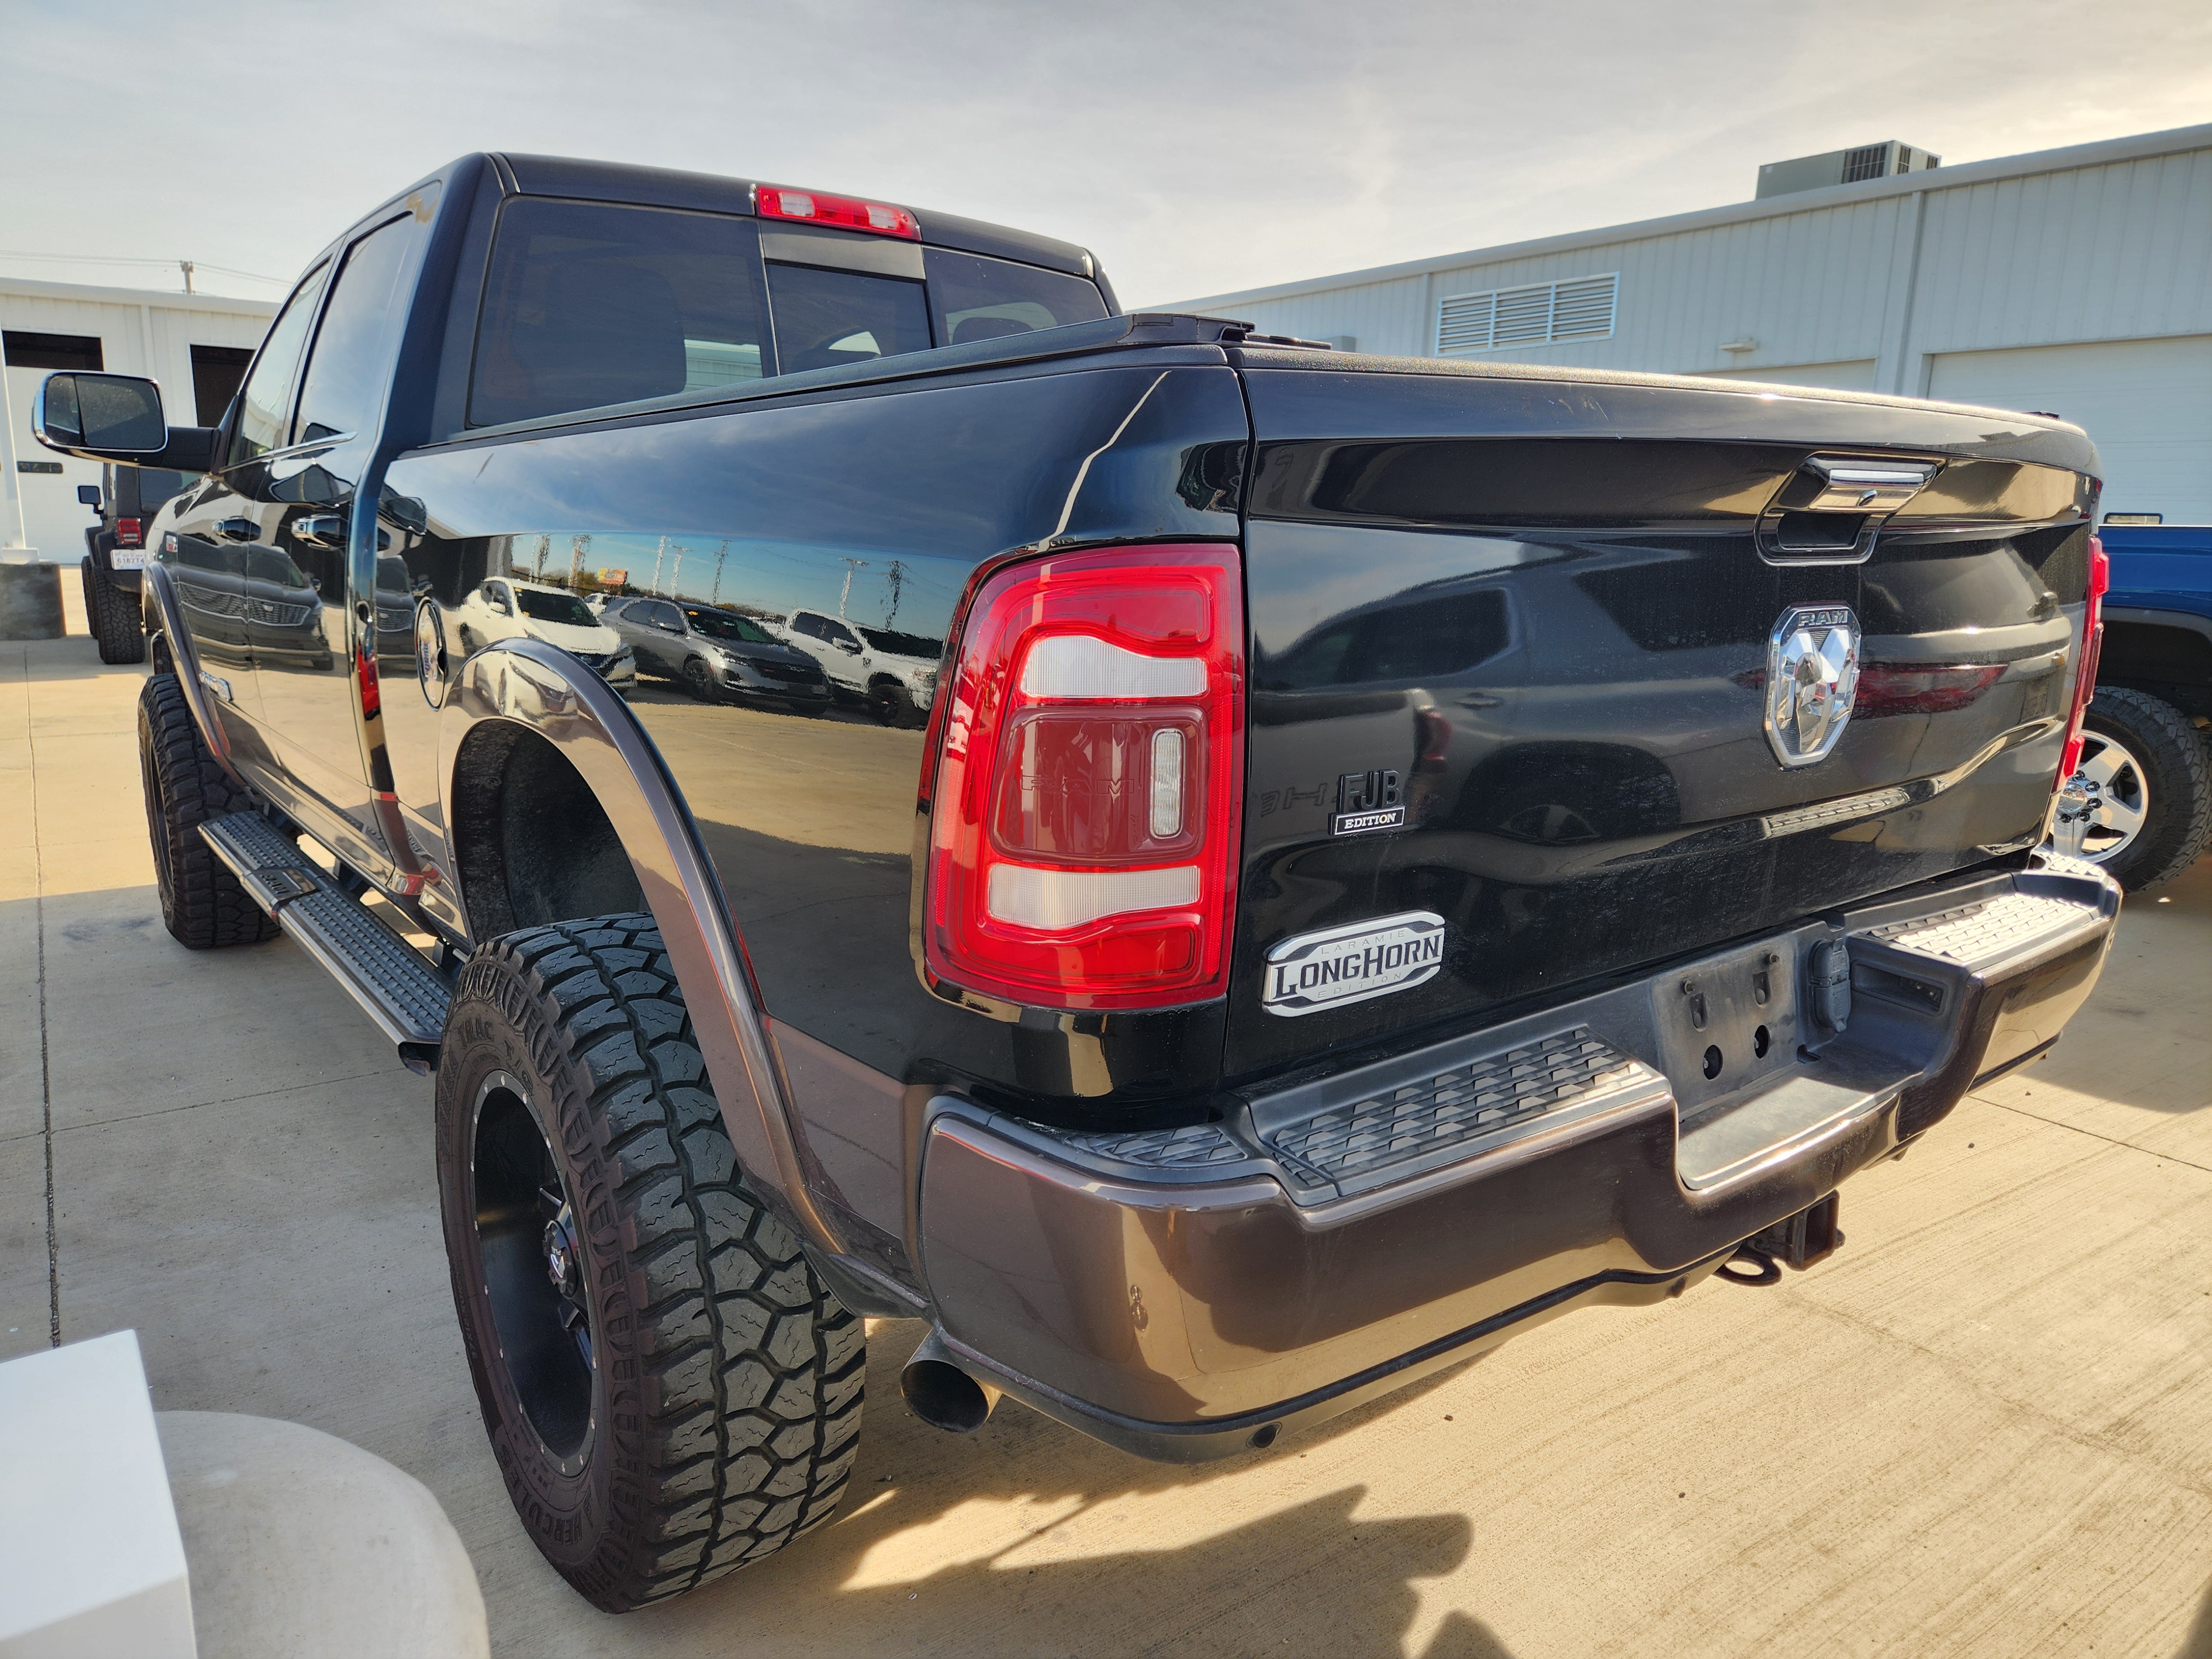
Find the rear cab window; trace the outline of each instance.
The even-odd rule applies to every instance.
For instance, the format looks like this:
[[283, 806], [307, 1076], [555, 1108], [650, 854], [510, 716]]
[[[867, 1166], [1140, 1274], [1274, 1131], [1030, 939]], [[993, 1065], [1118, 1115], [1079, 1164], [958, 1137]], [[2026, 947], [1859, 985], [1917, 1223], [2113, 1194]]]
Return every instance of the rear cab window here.
[[939, 343], [957, 344], [1100, 319], [1109, 314], [1099, 289], [1086, 279], [1010, 261], [931, 247], [926, 251], [926, 270]]
[[1094, 320], [1109, 314], [1100, 289], [1085, 278], [999, 258], [810, 228], [798, 252], [789, 228], [765, 237], [750, 217], [686, 210], [521, 196], [502, 206], [493, 242], [476, 335], [466, 408], [468, 426], [495, 425], [728, 386]]
[[757, 232], [747, 218], [680, 210], [521, 197], [502, 209], [488, 274], [468, 403], [470, 425], [492, 425], [758, 380], [763, 375], [764, 332]]

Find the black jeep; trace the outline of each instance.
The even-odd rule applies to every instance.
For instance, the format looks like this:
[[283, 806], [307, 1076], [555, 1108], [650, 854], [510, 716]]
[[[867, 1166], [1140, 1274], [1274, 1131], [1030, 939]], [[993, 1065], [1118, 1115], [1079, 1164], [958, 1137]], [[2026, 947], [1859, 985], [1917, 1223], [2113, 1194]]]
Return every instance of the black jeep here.
[[97, 521], [84, 531], [88, 552], [81, 563], [88, 625], [104, 664], [130, 664], [144, 660], [145, 635], [142, 622], [141, 573], [148, 557], [145, 530], [162, 505], [188, 487], [197, 475], [184, 471], [111, 464], [104, 465], [101, 485], [80, 485], [77, 498], [98, 514]]

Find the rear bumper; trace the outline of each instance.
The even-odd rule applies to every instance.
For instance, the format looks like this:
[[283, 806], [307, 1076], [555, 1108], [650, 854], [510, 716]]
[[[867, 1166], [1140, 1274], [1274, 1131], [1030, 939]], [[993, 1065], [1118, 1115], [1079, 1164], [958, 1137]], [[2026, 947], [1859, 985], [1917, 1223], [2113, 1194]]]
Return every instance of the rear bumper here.
[[[1130, 1451], [1176, 1462], [1221, 1455], [1342, 1411], [1575, 1306], [1661, 1300], [1715, 1269], [1741, 1240], [1800, 1211], [1948, 1114], [1970, 1087], [2046, 1049], [2097, 981], [2118, 910], [2118, 888], [2093, 866], [2039, 856], [2027, 870], [1939, 884], [1500, 1028], [1247, 1102], [1220, 1124], [1146, 1135], [1051, 1133], [948, 1097], [936, 1102], [926, 1133], [919, 1218], [925, 1275], [946, 1341], [969, 1367], [1034, 1407]], [[1844, 941], [1854, 987], [1852, 1017], [1841, 1034], [1799, 1021], [1798, 971], [1816, 945]], [[1683, 980], [1715, 988], [1695, 1033], [1741, 1055], [1715, 1084], [1681, 1065]], [[1755, 973], [1762, 1006], [1729, 1004], [1724, 988]]]

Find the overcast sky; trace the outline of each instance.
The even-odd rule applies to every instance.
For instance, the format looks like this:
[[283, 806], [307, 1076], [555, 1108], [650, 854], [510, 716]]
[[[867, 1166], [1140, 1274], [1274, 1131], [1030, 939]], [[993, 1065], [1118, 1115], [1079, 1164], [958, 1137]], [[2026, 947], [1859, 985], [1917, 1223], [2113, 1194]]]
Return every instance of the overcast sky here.
[[1133, 307], [1746, 200], [1759, 162], [1894, 137], [1935, 150], [1949, 164], [2212, 120], [2212, 6], [2204, 0], [1470, 0], [1459, 5], [1122, 0], [1121, 3], [571, 3], [569, 0], [442, 0], [442, 3], [0, 3], [0, 272], [174, 289], [174, 268], [27, 261], [21, 253], [189, 258], [283, 279], [274, 284], [204, 272], [203, 288], [275, 298], [310, 255], [361, 210], [452, 156], [477, 148], [558, 153], [723, 173], [862, 194], [1042, 230], [1091, 246]]

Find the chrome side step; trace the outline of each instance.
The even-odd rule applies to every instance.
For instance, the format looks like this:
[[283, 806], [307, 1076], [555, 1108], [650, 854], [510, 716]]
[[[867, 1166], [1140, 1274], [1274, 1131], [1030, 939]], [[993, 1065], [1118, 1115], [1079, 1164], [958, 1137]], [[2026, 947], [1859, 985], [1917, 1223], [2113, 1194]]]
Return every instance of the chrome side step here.
[[422, 955], [338, 885], [290, 840], [255, 812], [247, 811], [203, 823], [199, 832], [215, 854], [235, 874], [248, 895], [334, 977], [395, 1044], [403, 1062], [421, 1073], [434, 1069], [451, 994], [451, 985]]

